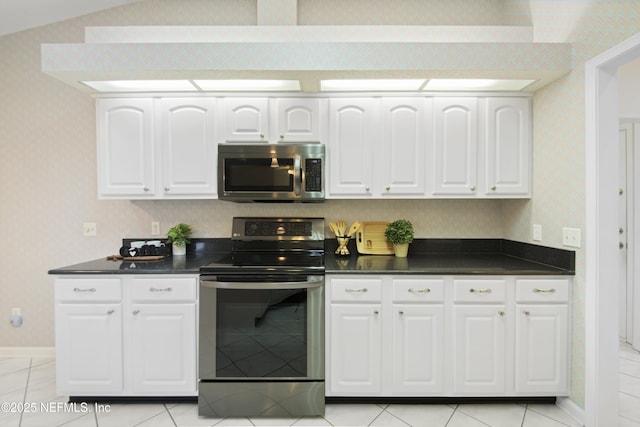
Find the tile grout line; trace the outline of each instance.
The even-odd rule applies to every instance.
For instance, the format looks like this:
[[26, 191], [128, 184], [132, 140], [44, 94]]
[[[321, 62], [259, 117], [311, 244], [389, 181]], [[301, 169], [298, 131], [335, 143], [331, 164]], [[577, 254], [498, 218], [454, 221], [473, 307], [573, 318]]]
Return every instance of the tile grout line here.
[[397, 419], [403, 423], [410, 427], [413, 427], [408, 422], [401, 418], [386, 410], [388, 408], [392, 405], [390, 404], [385, 408], [383, 408], [383, 410], [378, 416], [378, 417], [384, 412]]
[[163, 405], [165, 408], [165, 409], [169, 415], [169, 416], [175, 427], [178, 427], [177, 423], [173, 417], [169, 409], [166, 404], [167, 403], [163, 403]]
[[[27, 377], [25, 387], [22, 404], [25, 405], [27, 393], [28, 391], [30, 378], [31, 374], [32, 358], [30, 358], [29, 361], [29, 365]], [[22, 425], [22, 421], [24, 413], [24, 405], [22, 412], [21, 410], [18, 426], [19, 427]]]
[[530, 405], [526, 404], [525, 405], [525, 410], [523, 414], [521, 425], [521, 427], [524, 427], [524, 423], [526, 418], [526, 415], [529, 409], [528, 406]]
[[384, 408], [380, 408], [377, 404], [376, 406], [381, 409], [381, 410], [377, 416], [368, 424], [366, 425], [370, 426], [378, 419], [383, 412], [385, 412]]
[[451, 421], [454, 415], [457, 411], [459, 405], [456, 404], [455, 408], [453, 408], [453, 410], [446, 423], [444, 427], [447, 427]]

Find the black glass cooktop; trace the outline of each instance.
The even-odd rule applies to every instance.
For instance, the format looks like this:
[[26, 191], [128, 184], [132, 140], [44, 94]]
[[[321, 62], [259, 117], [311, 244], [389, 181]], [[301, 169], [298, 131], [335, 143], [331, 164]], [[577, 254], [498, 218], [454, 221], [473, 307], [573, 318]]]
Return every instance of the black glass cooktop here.
[[324, 271], [324, 255], [323, 251], [306, 251], [302, 252], [236, 252], [227, 254], [207, 265], [201, 268], [201, 272], [224, 272], [250, 270], [254, 272], [280, 270], [295, 270]]

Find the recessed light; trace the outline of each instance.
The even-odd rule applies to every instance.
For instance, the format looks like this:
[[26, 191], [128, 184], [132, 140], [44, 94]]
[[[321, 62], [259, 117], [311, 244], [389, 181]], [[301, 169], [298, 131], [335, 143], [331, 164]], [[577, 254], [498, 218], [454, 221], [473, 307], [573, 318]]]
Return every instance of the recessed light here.
[[524, 89], [536, 80], [506, 79], [430, 79], [422, 90], [441, 91], [479, 90], [496, 91], [518, 91]]
[[193, 82], [201, 89], [207, 91], [301, 91], [300, 81], [296, 80], [271, 80], [249, 79], [234, 79], [232, 80], [194, 80]]
[[188, 80], [108, 80], [106, 81], [82, 81], [82, 83], [100, 92], [133, 92], [156, 91], [197, 91], [197, 88]]
[[320, 85], [321, 91], [388, 91], [397, 90], [401, 91], [412, 90], [419, 90], [422, 85], [425, 81], [424, 79], [337, 79], [333, 80], [321, 80]]

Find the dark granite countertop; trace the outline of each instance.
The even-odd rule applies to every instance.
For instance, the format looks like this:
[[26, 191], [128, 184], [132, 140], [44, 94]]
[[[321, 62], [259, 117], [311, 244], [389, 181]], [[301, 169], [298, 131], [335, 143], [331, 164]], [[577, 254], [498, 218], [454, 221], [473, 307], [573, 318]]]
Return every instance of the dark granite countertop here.
[[393, 255], [359, 255], [354, 242], [350, 242], [348, 247], [351, 255], [347, 256], [334, 255], [334, 251], [337, 245], [335, 240], [327, 240], [325, 247], [325, 274], [405, 274], [454, 275], [575, 275], [575, 252], [501, 239], [417, 239], [410, 246], [408, 258], [398, 258]]
[[[387, 274], [476, 275], [575, 275], [575, 252], [501, 239], [417, 239], [411, 244], [408, 258], [398, 258], [392, 255], [358, 255], [354, 242], [349, 243], [350, 256], [339, 256], [334, 254], [336, 243], [335, 239], [327, 239], [325, 243], [325, 274]], [[199, 274], [200, 268], [225, 255], [230, 249], [230, 239], [193, 239], [192, 243], [187, 246], [187, 256], [169, 257], [159, 261], [113, 261], [103, 258], [82, 263], [50, 270], [48, 274], [57, 275], [80, 274]]]
[[[138, 261], [108, 260], [106, 256], [103, 258], [50, 270], [48, 273], [54, 275], [81, 274], [199, 274], [200, 267], [208, 264], [230, 251], [230, 239], [193, 239], [187, 247], [187, 254], [183, 256], [172, 256], [156, 261]], [[124, 239], [123, 243], [133, 240], [152, 240], [143, 238], [141, 239]]]

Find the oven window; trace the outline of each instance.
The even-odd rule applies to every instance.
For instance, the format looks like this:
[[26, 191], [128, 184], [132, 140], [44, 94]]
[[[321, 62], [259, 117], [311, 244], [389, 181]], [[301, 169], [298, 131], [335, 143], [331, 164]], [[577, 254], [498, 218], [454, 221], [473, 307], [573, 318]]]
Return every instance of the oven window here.
[[290, 192], [294, 191], [294, 163], [292, 158], [255, 158], [247, 159], [229, 158], [225, 160], [225, 191], [245, 191], [249, 192], [256, 191], [283, 192]]
[[216, 318], [216, 377], [221, 378], [236, 378], [241, 377], [268, 378], [307, 377], [307, 289], [217, 289]]

